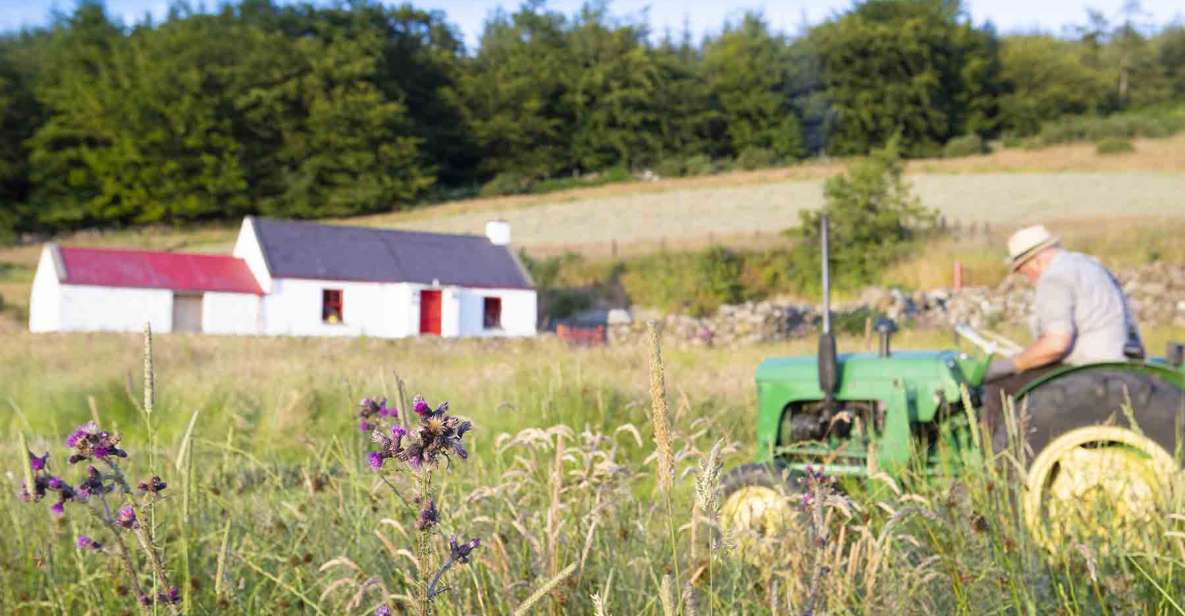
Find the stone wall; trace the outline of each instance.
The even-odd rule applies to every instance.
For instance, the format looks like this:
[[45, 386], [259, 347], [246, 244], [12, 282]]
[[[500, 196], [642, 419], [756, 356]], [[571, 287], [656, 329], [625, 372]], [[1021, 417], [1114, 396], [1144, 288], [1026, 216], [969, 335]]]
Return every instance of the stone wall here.
[[[817, 306], [791, 300], [770, 300], [721, 307], [715, 314], [700, 319], [684, 315], [662, 315], [649, 311], [635, 311], [632, 320], [609, 324], [607, 333], [609, 344], [633, 344], [645, 339], [645, 321], [653, 318], [662, 322], [666, 339], [680, 345], [725, 347], [783, 340], [815, 335], [819, 313]], [[1003, 324], [1028, 324], [1033, 298], [1032, 286], [1017, 276], [1009, 276], [996, 288], [980, 287], [965, 288], [958, 292], [948, 289], [909, 293], [896, 289], [868, 288], [855, 301], [836, 306], [833, 311], [841, 318], [844, 313], [883, 314], [904, 326], [944, 328], [963, 321], [977, 327], [993, 328]], [[1185, 267], [1162, 264], [1152, 264], [1117, 274], [1139, 323], [1143, 325], [1170, 325], [1185, 328]]]

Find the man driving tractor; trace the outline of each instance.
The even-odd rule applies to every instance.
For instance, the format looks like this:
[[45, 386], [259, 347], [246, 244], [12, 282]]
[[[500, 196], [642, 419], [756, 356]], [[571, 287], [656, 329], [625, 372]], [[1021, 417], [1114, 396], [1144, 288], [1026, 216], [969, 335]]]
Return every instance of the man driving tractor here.
[[1013, 395], [1035, 379], [1066, 364], [1073, 365], [1141, 358], [1144, 354], [1142, 341], [1122, 287], [1112, 273], [1093, 257], [1061, 248], [1059, 239], [1040, 224], [1020, 229], [1008, 241], [1008, 261], [1013, 272], [1019, 273], [1035, 286], [1033, 325], [1036, 342], [1015, 355], [993, 361], [985, 376], [985, 417], [989, 427], [993, 428], [993, 446], [999, 451], [1006, 443], [1007, 436], [1002, 429], [1003, 395]]

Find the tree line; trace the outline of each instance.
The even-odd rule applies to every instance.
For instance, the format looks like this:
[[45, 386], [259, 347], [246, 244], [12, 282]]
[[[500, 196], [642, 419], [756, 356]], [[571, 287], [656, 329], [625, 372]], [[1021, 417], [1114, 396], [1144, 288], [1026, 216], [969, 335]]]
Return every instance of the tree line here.
[[1047, 121], [1069, 114], [1100, 115], [1185, 101], [1185, 27], [1142, 27], [1134, 10], [1112, 22], [1093, 12], [1072, 35], [999, 35], [990, 24], [973, 24], [957, 0], [867, 0], [818, 25], [790, 34], [776, 31], [758, 14], [748, 14], [698, 41], [687, 33], [655, 33], [641, 20], [615, 16], [603, 2], [567, 16], [536, 0], [488, 19], [475, 49], [468, 49], [445, 14], [363, 0], [330, 6], [243, 0], [206, 13], [175, 5], [164, 20], [124, 25], [111, 18], [100, 3], [85, 0], [71, 13], [56, 16], [48, 27], [0, 36], [0, 234], [150, 223], [182, 224], [254, 214], [308, 218], [386, 211], [485, 187], [492, 192], [513, 192], [550, 179], [645, 168], [682, 169], [724, 159], [767, 165], [817, 155], [864, 154], [893, 140], [905, 156], [932, 155], [953, 138], [1033, 135]]

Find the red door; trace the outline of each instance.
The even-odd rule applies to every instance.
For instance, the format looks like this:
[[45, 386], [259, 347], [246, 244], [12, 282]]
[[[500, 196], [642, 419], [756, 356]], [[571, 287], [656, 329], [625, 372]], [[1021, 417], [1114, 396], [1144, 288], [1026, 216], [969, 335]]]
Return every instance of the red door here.
[[441, 333], [441, 318], [442, 298], [441, 291], [437, 290], [423, 290], [420, 294], [420, 334], [430, 334], [439, 336]]

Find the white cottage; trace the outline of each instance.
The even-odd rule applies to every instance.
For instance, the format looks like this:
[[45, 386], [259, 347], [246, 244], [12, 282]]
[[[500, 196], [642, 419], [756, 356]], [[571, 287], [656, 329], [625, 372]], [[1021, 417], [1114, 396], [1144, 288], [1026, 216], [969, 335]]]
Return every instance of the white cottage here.
[[418, 335], [461, 336], [527, 336], [536, 334], [536, 294], [529, 276], [509, 248], [509, 228], [502, 222], [489, 223], [485, 237], [327, 225], [249, 217], [244, 220], [232, 256], [46, 247], [37, 271], [30, 308], [31, 331], [136, 330], [149, 321], [157, 331], [197, 331], [238, 334], [400, 337]]

